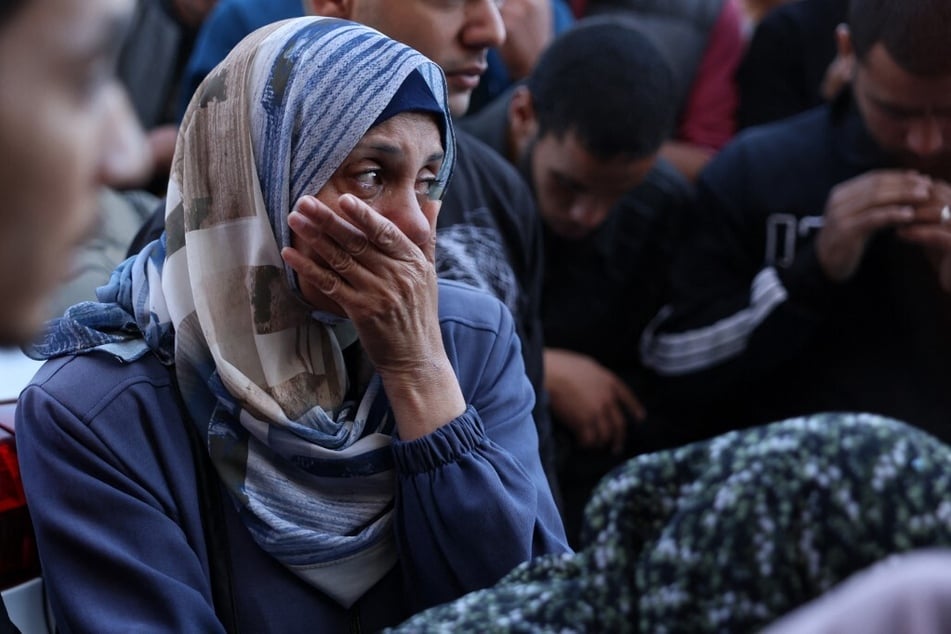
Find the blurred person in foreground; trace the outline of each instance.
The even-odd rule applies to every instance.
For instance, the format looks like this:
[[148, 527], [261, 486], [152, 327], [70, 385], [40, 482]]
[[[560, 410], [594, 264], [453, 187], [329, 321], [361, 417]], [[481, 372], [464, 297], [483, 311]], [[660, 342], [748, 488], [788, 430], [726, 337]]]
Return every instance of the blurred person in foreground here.
[[23, 343], [36, 333], [48, 315], [48, 298], [67, 275], [74, 250], [95, 227], [101, 187], [121, 184], [143, 177], [150, 166], [145, 139], [113, 70], [123, 30], [132, 16], [133, 2], [124, 0], [6, 0], [0, 3], [0, 79], [4, 88], [0, 97], [0, 150], [5, 158], [0, 173], [0, 187], [5, 195], [0, 222], [0, 297], [0, 346]]
[[[5, 193], [0, 218], [0, 346], [13, 346], [29, 342], [50, 314], [52, 295], [70, 273], [72, 256], [96, 226], [101, 189], [144, 178], [151, 165], [145, 136], [115, 74], [117, 47], [133, 15], [133, 0], [1, 0], [0, 5], [0, 133], [0, 189]], [[16, 631], [0, 600], [0, 631]]]

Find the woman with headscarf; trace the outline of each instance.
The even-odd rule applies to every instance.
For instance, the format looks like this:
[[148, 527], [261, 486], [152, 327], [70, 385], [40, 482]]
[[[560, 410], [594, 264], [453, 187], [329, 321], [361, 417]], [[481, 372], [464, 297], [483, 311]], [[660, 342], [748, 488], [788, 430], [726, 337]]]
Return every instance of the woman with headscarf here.
[[437, 281], [433, 266], [435, 216], [453, 164], [453, 135], [442, 72], [418, 53], [367, 28], [341, 20], [302, 18], [267, 26], [246, 38], [198, 89], [181, 127], [169, 190], [165, 235], [118, 268], [95, 302], [76, 305], [50, 327], [33, 354], [50, 359], [20, 398], [17, 423], [20, 458], [54, 616], [64, 631], [376, 631], [426, 607], [491, 584], [516, 565], [540, 554], [568, 551], [563, 529], [541, 466], [531, 414], [533, 399], [509, 313], [496, 299], [462, 285]]

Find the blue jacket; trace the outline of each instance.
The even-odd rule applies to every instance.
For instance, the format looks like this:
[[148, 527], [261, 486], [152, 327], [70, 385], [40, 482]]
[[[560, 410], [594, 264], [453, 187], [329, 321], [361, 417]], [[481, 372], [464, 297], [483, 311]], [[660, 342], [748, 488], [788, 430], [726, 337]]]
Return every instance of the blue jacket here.
[[[211, 577], [230, 582], [232, 605], [224, 607], [242, 632], [319, 632], [372, 631], [400, 622], [418, 609], [453, 599], [471, 590], [489, 586], [516, 565], [539, 554], [568, 551], [563, 528], [539, 460], [535, 427], [532, 421], [533, 391], [525, 375], [511, 315], [495, 298], [455, 282], [440, 282], [440, 318], [445, 346], [469, 406], [465, 414], [426, 437], [405, 443], [394, 438], [397, 566], [348, 611], [304, 583], [256, 546], [212, 471], [209, 497], [196, 483], [201, 475], [171, 373], [151, 355], [128, 365], [101, 353], [65, 357], [47, 362], [21, 396], [17, 417], [18, 452], [54, 616], [63, 631], [105, 632], [116, 631], [224, 632], [214, 604]], [[221, 526], [209, 542], [202, 522]], [[216, 513], [213, 500], [219, 492], [221, 504]]]

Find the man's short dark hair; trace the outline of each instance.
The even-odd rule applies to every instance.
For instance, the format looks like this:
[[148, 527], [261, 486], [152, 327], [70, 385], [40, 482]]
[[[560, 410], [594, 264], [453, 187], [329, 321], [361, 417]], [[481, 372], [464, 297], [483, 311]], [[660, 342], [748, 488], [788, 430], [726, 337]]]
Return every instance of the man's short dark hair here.
[[850, 0], [848, 18], [853, 50], [858, 60], [862, 61], [876, 44], [881, 43], [894, 61], [907, 72], [922, 76], [937, 76], [951, 73], [951, 3], [946, 0]]
[[539, 137], [551, 133], [560, 138], [572, 131], [586, 150], [602, 160], [621, 156], [638, 159], [655, 154], [670, 133], [676, 112], [672, 71], [662, 54], [638, 28], [624, 19], [596, 17], [583, 20], [556, 38], [541, 56], [527, 82], [537, 120]]

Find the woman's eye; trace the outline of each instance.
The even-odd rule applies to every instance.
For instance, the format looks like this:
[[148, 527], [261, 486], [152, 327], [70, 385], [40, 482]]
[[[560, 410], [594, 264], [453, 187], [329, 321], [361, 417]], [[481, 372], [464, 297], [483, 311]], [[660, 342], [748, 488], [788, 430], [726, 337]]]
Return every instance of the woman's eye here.
[[430, 177], [432, 178], [419, 179], [416, 183], [416, 191], [417, 195], [421, 196], [430, 197], [436, 183], [436, 177]]
[[379, 170], [368, 170], [357, 174], [355, 179], [358, 185], [363, 189], [374, 189], [380, 187], [382, 184], [382, 179]]

